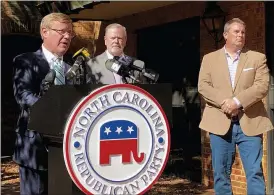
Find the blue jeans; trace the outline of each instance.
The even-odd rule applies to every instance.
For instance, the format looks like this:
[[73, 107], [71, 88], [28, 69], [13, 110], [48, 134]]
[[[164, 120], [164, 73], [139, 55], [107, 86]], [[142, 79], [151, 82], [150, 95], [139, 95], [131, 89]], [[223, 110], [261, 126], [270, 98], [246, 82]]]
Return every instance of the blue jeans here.
[[240, 155], [245, 172], [246, 176], [247, 186], [247, 195], [265, 195], [265, 184], [261, 164], [263, 154], [262, 141], [262, 135], [254, 136], [246, 136], [243, 132], [238, 122], [235, 123], [232, 123], [230, 129], [227, 134], [223, 136], [217, 135], [210, 133], [210, 141], [212, 153], [212, 162], [214, 173], [214, 189], [216, 195], [232, 195], [231, 181], [230, 178], [232, 166], [234, 162], [235, 157], [236, 145], [237, 144]]

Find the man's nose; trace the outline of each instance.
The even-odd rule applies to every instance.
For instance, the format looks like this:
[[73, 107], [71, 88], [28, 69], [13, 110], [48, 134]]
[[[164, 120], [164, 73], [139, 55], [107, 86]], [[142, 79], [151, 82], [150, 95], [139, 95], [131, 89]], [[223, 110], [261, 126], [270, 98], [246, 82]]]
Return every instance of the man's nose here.
[[239, 31], [238, 36], [243, 37], [244, 36], [244, 32], [240, 32]]
[[70, 35], [68, 33], [64, 34], [64, 37], [62, 38], [69, 39], [70, 39]]

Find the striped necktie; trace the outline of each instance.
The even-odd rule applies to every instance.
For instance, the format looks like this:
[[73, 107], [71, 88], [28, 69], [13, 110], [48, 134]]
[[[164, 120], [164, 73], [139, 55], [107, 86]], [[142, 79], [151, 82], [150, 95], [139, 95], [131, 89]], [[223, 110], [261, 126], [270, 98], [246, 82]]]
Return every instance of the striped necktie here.
[[54, 80], [55, 85], [64, 85], [65, 83], [65, 78], [64, 71], [62, 65], [61, 60], [60, 58], [56, 58], [53, 62], [53, 69], [54, 69], [56, 73], [55, 82]]

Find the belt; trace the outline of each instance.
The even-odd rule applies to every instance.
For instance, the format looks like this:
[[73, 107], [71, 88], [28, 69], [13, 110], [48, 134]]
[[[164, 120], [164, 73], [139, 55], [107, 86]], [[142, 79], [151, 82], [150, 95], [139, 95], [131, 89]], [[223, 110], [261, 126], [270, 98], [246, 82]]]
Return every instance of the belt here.
[[239, 122], [239, 118], [237, 114], [236, 116], [231, 117], [231, 121], [234, 122]]
[[239, 122], [239, 118], [237, 114], [235, 117], [234, 115], [231, 119], [232, 122], [235, 123]]

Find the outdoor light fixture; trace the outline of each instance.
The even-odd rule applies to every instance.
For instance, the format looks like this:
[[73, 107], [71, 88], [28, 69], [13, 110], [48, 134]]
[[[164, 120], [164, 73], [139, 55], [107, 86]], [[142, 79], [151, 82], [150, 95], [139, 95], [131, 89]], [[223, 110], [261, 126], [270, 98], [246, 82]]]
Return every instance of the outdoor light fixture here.
[[218, 46], [218, 43], [222, 40], [223, 36], [222, 34], [224, 25], [225, 23], [226, 15], [227, 15], [217, 4], [217, 2], [206, 2], [206, 7], [204, 12], [201, 18], [208, 32], [213, 38], [215, 42], [215, 46], [217, 50]]

